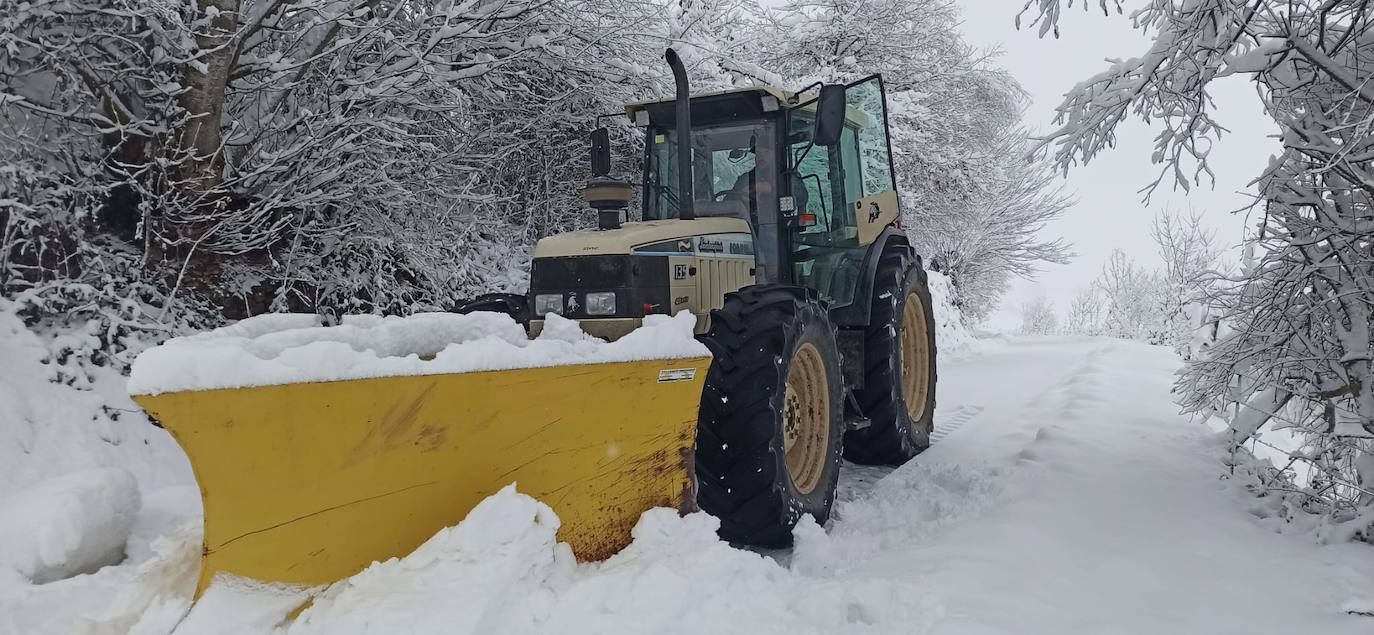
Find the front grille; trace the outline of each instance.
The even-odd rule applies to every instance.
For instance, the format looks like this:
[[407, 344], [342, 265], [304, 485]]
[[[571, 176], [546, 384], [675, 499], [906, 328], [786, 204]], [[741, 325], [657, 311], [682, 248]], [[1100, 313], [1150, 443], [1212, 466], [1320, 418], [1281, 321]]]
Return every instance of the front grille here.
[[[565, 304], [571, 295], [578, 299], [576, 310], [565, 305], [564, 317], [579, 319], [599, 319], [617, 317], [640, 317], [646, 313], [668, 313], [669, 287], [668, 258], [663, 256], [597, 255], [593, 256], [559, 257], [533, 260], [530, 289], [531, 307], [536, 296], [548, 293], [557, 293], [563, 296]], [[591, 316], [585, 313], [586, 305], [585, 294], [593, 292], [615, 292], [617, 297], [617, 309], [614, 315]]]
[[531, 290], [561, 290], [606, 289], [631, 286], [633, 278], [631, 255], [596, 255], [587, 256], [535, 259], [532, 264], [531, 277]]

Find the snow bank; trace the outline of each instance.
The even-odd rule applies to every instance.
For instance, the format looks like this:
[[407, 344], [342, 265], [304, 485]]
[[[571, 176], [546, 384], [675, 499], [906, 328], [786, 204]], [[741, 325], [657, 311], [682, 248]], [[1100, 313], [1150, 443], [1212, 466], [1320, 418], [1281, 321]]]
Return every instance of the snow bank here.
[[99, 467], [119, 467], [133, 473], [145, 490], [193, 482], [189, 465], [167, 432], [148, 424], [125, 392], [123, 377], [114, 369], [92, 368], [90, 380], [81, 389], [55, 382], [55, 366], [49, 363], [48, 338], [40, 337], [27, 328], [7, 301], [0, 297], [0, 500], [51, 478]]
[[83, 471], [47, 481], [0, 502], [0, 567], [8, 567], [35, 583], [46, 583], [122, 562], [133, 522], [141, 506], [140, 492], [134, 477], [125, 470], [108, 468]]
[[[149, 425], [125, 392], [125, 378], [115, 369], [97, 366], [59, 366], [51, 353], [89, 335], [87, 325], [39, 334], [27, 328], [6, 299], [0, 297], [0, 633], [71, 635], [124, 634], [160, 590], [146, 585], [157, 576], [144, 577], [142, 565], [161, 558], [155, 543], [188, 516], [195, 516], [196, 537], [181, 562], [190, 569], [189, 588], [193, 590], [199, 557], [199, 497], [188, 462], [165, 430]], [[92, 615], [102, 615], [112, 600], [136, 589], [147, 600], [126, 609], [133, 616], [115, 626], [82, 627]], [[66, 377], [78, 376], [74, 386], [56, 382], [59, 368]], [[121, 560], [87, 575], [75, 575]]]
[[547, 617], [556, 602], [556, 594], [570, 584], [576, 568], [571, 549], [555, 540], [560, 521], [550, 507], [516, 492], [510, 485], [477, 505], [460, 525], [442, 530], [407, 557], [380, 563], [335, 586], [292, 623], [289, 634], [321, 633], [344, 635], [357, 633], [416, 632], [479, 633], [502, 632], [530, 632], [536, 621]]
[[315, 315], [271, 314], [249, 318], [228, 327], [171, 340], [140, 355], [134, 363], [127, 390], [132, 394], [142, 394], [396, 376], [440, 374], [577, 364], [709, 356], [708, 350], [693, 337], [694, 317], [684, 311], [676, 316], [647, 316], [642, 327], [610, 344], [581, 331], [576, 322], [550, 314], [540, 335], [532, 341], [511, 317], [496, 313], [467, 314], [427, 313], [406, 317], [346, 316], [340, 326], [324, 327]]
[[[333, 585], [282, 630], [289, 635], [389, 633], [598, 633], [643, 632], [700, 633], [729, 632], [774, 633], [871, 633], [919, 630], [938, 616], [912, 584], [891, 580], [849, 580], [807, 577], [756, 553], [734, 549], [717, 538], [718, 521], [702, 512], [681, 517], [675, 510], [657, 509], [645, 513], [633, 531], [633, 544], [602, 563], [576, 564], [569, 547], [555, 539], [561, 521], [549, 507], [508, 487], [478, 504], [459, 525], [442, 530], [408, 556], [375, 564], [351, 578]], [[295, 608], [289, 595], [279, 595], [248, 613], [216, 609], [213, 620], [198, 620], [199, 603], [176, 632], [180, 635], [215, 633], [268, 633]], [[212, 598], [221, 584], [218, 580], [205, 597]], [[149, 614], [168, 612], [155, 603]]]
[[953, 303], [953, 292], [949, 278], [940, 272], [926, 271], [936, 327], [937, 351], [941, 361], [945, 361], [961, 358], [977, 351], [979, 343], [961, 312]]

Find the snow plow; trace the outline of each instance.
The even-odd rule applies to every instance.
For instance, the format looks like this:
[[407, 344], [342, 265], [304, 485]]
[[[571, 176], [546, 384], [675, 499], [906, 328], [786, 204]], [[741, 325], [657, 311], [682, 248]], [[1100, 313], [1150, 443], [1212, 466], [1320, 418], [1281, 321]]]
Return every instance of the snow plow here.
[[[701, 377], [662, 384], [657, 379], [664, 371], [706, 369], [708, 358], [526, 369], [424, 377], [396, 377], [139, 396], [140, 405], [166, 426], [190, 458], [204, 498], [205, 540], [200, 589], [220, 571], [258, 580], [314, 586], [347, 577], [375, 559], [408, 553], [442, 527], [453, 524], [477, 503], [510, 482], [553, 507], [563, 521], [560, 536], [581, 559], [603, 559], [628, 542], [631, 527], [645, 508], [692, 506], [691, 454]], [[541, 386], [537, 401], [523, 390], [528, 385]], [[624, 397], [595, 404], [609, 390]]]
[[[722, 539], [770, 547], [790, 545], [793, 526], [804, 513], [827, 522], [843, 458], [866, 464], [901, 464], [930, 446], [936, 377], [934, 320], [924, 271], [901, 226], [881, 77], [790, 91], [761, 86], [691, 96], [681, 60], [667, 51], [678, 89], [675, 98], [628, 104], [625, 113], [646, 135], [639, 221], [624, 218], [635, 186], [610, 177], [609, 130], [591, 133], [591, 178], [582, 195], [598, 214], [598, 228], [543, 238], [535, 247], [528, 293], [484, 295], [444, 315], [352, 319], [355, 330], [407, 324], [396, 333], [361, 336], [347, 328], [306, 324], [271, 332], [243, 323], [148, 351], [136, 361], [130, 387], [138, 402], [170, 431], [190, 457], [205, 503], [205, 545], [200, 591], [222, 572], [268, 582], [320, 585], [351, 575], [377, 560], [404, 555], [440, 529], [459, 522], [479, 500], [510, 484], [550, 505], [561, 519], [560, 536], [582, 560], [605, 558], [626, 545], [639, 514], [657, 505], [708, 512], [719, 519]], [[222, 381], [196, 381], [205, 368], [233, 368], [238, 375]], [[336, 364], [298, 373], [308, 350]]]
[[[580, 559], [603, 559], [630, 541], [630, 531], [642, 511], [654, 507], [693, 509], [692, 451], [697, 406], [709, 356], [480, 371], [374, 377], [136, 395], [135, 400], [176, 439], [189, 458], [204, 502], [204, 543], [198, 594], [220, 573], [267, 582], [314, 587], [352, 575], [375, 560], [407, 554], [441, 528], [454, 524], [482, 499], [511, 483], [553, 507], [563, 521], [559, 535]], [[317, 345], [334, 327], [311, 327], [270, 332], [267, 337], [311, 335]], [[445, 370], [445, 359], [416, 360], [416, 365], [436, 364], [435, 371]], [[203, 349], [168, 353], [207, 358]], [[302, 347], [291, 347], [268, 359], [298, 354]], [[136, 379], [148, 384], [145, 367]]]

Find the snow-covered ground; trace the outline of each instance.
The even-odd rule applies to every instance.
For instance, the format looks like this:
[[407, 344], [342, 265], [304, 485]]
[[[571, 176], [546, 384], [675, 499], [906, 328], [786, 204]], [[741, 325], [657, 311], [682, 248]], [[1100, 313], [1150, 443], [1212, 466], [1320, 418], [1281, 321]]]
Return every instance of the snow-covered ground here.
[[[970, 344], [940, 367], [936, 445], [911, 463], [895, 470], [846, 466], [836, 517], [827, 529], [803, 522], [793, 551], [761, 553], [734, 549], [715, 539], [713, 518], [658, 510], [643, 516], [632, 546], [604, 563], [576, 564], [554, 538], [558, 521], [546, 507], [510, 489], [490, 498], [457, 527], [444, 530], [409, 557], [379, 564], [329, 590], [285, 629], [292, 633], [501, 633], [726, 632], [777, 633], [1332, 633], [1374, 633], [1374, 619], [1350, 613], [1374, 605], [1374, 548], [1356, 544], [1318, 545], [1310, 536], [1278, 532], [1249, 513], [1250, 497], [1220, 475], [1218, 440], [1206, 427], [1176, 415], [1169, 392], [1178, 359], [1165, 349], [1108, 339], [1004, 339]], [[181, 510], [195, 504], [164, 492], [144, 499], [143, 513], [134, 521], [128, 564], [38, 586], [0, 571], [0, 633], [165, 633], [181, 620], [180, 634], [265, 632], [291, 605], [275, 594], [227, 586], [182, 619], [198, 544]]]

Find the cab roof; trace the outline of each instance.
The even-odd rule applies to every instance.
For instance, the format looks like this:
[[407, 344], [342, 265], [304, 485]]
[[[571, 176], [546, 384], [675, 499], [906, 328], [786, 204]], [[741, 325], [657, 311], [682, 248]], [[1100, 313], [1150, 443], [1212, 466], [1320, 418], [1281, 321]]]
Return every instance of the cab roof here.
[[[782, 89], [765, 85], [752, 86], [694, 93], [689, 97], [693, 100], [710, 97], [717, 97], [729, 95], [751, 93], [758, 93], [760, 97], [771, 96], [782, 106], [794, 104], [798, 94]], [[627, 116], [633, 121], [637, 112], [645, 110], [651, 105], [670, 104], [675, 101], [673, 96], [664, 97], [627, 103], [625, 109]]]
[[[750, 93], [757, 95], [759, 101], [752, 101], [746, 111], [756, 108], [760, 111], [769, 111], [779, 108], [794, 107], [805, 93], [797, 93], [765, 84], [752, 86], [694, 93], [689, 97], [693, 103], [694, 118], [698, 108], [707, 109], [707, 120], [712, 118], [708, 104], [715, 104], [719, 107], [721, 102], [743, 100], [750, 102], [748, 98]], [[654, 111], [656, 119], [670, 121], [673, 116], [671, 109], [675, 99], [671, 96], [627, 103], [625, 109], [627, 117], [634, 123], [638, 112]], [[868, 114], [851, 106], [846, 106], [846, 120], [851, 124], [861, 129], [866, 128], [873, 122]], [[774, 109], [764, 105], [764, 99], [770, 97], [777, 102]], [[814, 97], [808, 96], [810, 104], [801, 106], [803, 109], [814, 108]], [[734, 117], [740, 114], [727, 105], [725, 109], [732, 112]]]

